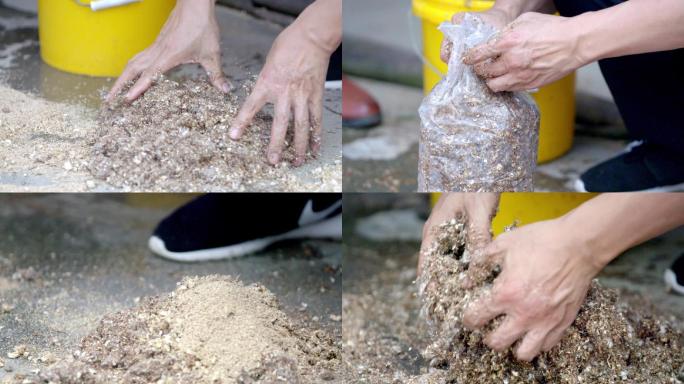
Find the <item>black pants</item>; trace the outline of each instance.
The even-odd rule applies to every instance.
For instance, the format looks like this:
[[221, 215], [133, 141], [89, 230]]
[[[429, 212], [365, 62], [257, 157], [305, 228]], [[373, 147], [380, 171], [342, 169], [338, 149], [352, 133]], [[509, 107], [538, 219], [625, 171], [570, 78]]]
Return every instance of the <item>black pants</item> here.
[[[628, 131], [634, 139], [643, 140], [652, 145], [656, 145], [672, 155], [684, 157], [684, 49], [618, 57], [600, 60], [599, 65], [619, 110]], [[622, 3], [622, 0], [553, 0], [560, 15], [571, 17], [590, 11], [598, 11]], [[624, 29], [625, 34], [640, 33], [625, 24]]]

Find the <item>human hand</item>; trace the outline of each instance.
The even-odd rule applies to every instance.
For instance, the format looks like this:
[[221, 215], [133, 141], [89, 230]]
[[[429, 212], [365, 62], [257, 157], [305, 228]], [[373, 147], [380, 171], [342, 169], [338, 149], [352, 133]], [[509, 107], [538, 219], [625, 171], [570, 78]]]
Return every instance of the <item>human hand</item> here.
[[[494, 27], [498, 30], [501, 30], [515, 18], [512, 14], [502, 9], [492, 7], [486, 11], [474, 13], [475, 15], [481, 19], [485, 23]], [[446, 37], [442, 41], [440, 51], [440, 57], [443, 62], [448, 63], [451, 55], [452, 43]], [[462, 22], [466, 12], [461, 12], [453, 15], [451, 22], [454, 24], [459, 24]]]
[[466, 287], [476, 284], [474, 276], [481, 275], [482, 270], [491, 270], [498, 264], [502, 270], [494, 281], [491, 290], [469, 305], [464, 313], [463, 322], [465, 326], [472, 329], [479, 328], [501, 315], [506, 315], [500, 325], [486, 336], [485, 343], [494, 350], [502, 351], [521, 339], [519, 346], [515, 352], [518, 359], [530, 361], [542, 351], [548, 351], [560, 341], [565, 330], [572, 324], [584, 300], [592, 279], [604, 267], [606, 258], [599, 257], [586, 242], [581, 240], [581, 228], [568, 224], [566, 219], [562, 218], [527, 225], [502, 234], [489, 244], [482, 253], [472, 260], [464, 283]]
[[126, 94], [125, 99], [129, 103], [137, 98], [153, 84], [155, 77], [182, 64], [193, 63], [198, 63], [206, 70], [210, 81], [216, 88], [225, 93], [229, 92], [232, 86], [225, 78], [221, 69], [221, 56], [218, 25], [214, 13], [214, 0], [179, 0], [159, 34], [155, 42], [149, 47], [132, 58], [106, 97], [107, 102], [113, 100], [130, 80], [138, 79]]
[[488, 86], [493, 92], [529, 90], [543, 86], [561, 78], [587, 62], [578, 51], [578, 28], [574, 27], [569, 18], [538, 13], [524, 13], [507, 26], [496, 36], [487, 42], [472, 48], [465, 54], [463, 62], [468, 65], [473, 65], [474, 71], [486, 80]]
[[237, 141], [251, 123], [254, 116], [266, 103], [273, 103], [275, 112], [267, 155], [268, 162], [274, 166], [279, 163], [285, 142], [291, 111], [294, 111], [294, 140], [295, 156], [294, 165], [298, 166], [304, 163], [309, 147], [314, 156], [319, 155], [321, 139], [322, 102], [326, 72], [332, 51], [320, 44], [298, 24], [293, 24], [284, 30], [276, 39], [266, 59], [264, 66], [259, 75], [253, 90], [240, 110], [231, 127], [230, 137]]
[[418, 264], [418, 275], [423, 265], [425, 251], [431, 246], [434, 240], [434, 228], [460, 215], [464, 215], [467, 219], [466, 223], [468, 238], [466, 243], [470, 251], [483, 249], [491, 239], [491, 221], [497, 209], [499, 198], [498, 193], [443, 193], [433, 208], [430, 216], [424, 225], [423, 230], [421, 248]]

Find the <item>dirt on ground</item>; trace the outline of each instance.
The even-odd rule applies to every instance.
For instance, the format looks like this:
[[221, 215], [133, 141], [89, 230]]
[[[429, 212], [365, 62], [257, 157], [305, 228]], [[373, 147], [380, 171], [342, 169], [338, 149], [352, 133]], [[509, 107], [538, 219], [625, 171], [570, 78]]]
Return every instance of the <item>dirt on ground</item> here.
[[[68, 175], [83, 174], [87, 161], [86, 137], [96, 129], [95, 112], [83, 107], [53, 102], [31, 96], [8, 87], [0, 85], [0, 140], [0, 164], [2, 168], [0, 175], [4, 178], [16, 173], [19, 178], [28, 178], [31, 174], [34, 179], [49, 173], [60, 174], [64, 190], [86, 190], [86, 180], [76, 182]], [[40, 185], [36, 185], [35, 190], [41, 190]], [[0, 191], [5, 189], [0, 185]], [[87, 180], [87, 176], [81, 178]]]
[[[360, 292], [349, 292], [345, 290], [342, 301], [343, 317], [343, 350], [346, 369], [354, 383], [395, 384], [404, 383], [421, 373], [427, 373], [427, 364], [420, 353], [428, 344], [427, 336], [428, 330], [424, 321], [419, 318], [419, 301], [417, 297], [417, 287], [413, 282], [415, 278], [415, 267], [400, 267], [391, 262], [384, 271], [374, 276]], [[358, 258], [364, 250], [354, 248], [348, 252], [354, 252]]]
[[[46, 354], [37, 361], [50, 366], [31, 375], [15, 375], [14, 382], [88, 383], [108, 383], [117, 382], [140, 383], [314, 383], [338, 381], [341, 355], [339, 342], [324, 331], [298, 327], [279, 309], [275, 296], [262, 286], [257, 284], [246, 286], [235, 278], [223, 276], [184, 278], [175, 291], [165, 296], [143, 298], [137, 306], [105, 316], [95, 330], [83, 338], [78, 349], [66, 358]], [[32, 354], [25, 348], [8, 353], [8, 358], [27, 358]]]
[[467, 305], [490, 286], [496, 275], [496, 271], [485, 270], [469, 274], [475, 283], [471, 289], [463, 289], [461, 282], [470, 264], [470, 254], [466, 246], [465, 219], [456, 219], [439, 227], [437, 240], [425, 255], [425, 266], [419, 280], [422, 302], [422, 314], [427, 319], [431, 333], [431, 343], [423, 354], [430, 363], [430, 373], [411, 379], [415, 383], [489, 383], [493, 382], [516, 383], [678, 383], [683, 379], [681, 370], [684, 364], [684, 351], [682, 347], [682, 335], [671, 323], [647, 310], [618, 303], [616, 292], [602, 287], [594, 280], [576, 319], [566, 332], [559, 345], [528, 363], [516, 360], [511, 348], [503, 352], [494, 352], [483, 343], [484, 336], [504, 319], [500, 316], [480, 331], [471, 331], [462, 326], [462, 314]]

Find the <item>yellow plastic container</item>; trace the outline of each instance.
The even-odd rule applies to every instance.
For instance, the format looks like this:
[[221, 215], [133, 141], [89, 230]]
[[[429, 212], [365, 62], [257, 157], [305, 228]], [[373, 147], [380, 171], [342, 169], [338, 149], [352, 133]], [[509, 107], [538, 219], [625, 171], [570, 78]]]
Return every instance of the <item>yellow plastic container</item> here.
[[[502, 193], [500, 197], [499, 209], [497, 214], [492, 223], [493, 234], [497, 235], [503, 232], [504, 228], [516, 222], [521, 226], [535, 222], [557, 218], [577, 207], [598, 194], [593, 193], [560, 192], [544, 193], [538, 193], [530, 192], [528, 193]], [[434, 192], [431, 196], [431, 202], [433, 206], [441, 194]]]
[[[539, 139], [538, 162], [545, 162], [561, 156], [571, 148], [574, 133], [575, 99], [575, 78], [573, 73], [553, 83], [539, 89], [533, 96], [539, 107], [541, 114], [541, 119]], [[423, 54], [427, 61], [444, 74], [447, 72], [447, 66], [440, 58], [440, 49], [443, 35], [437, 28], [441, 22], [450, 20], [454, 13], [461, 12], [475, 12], [487, 10], [493, 5], [494, 1], [482, 0], [413, 0], [413, 11], [422, 21]], [[423, 69], [424, 82], [424, 90], [426, 94], [434, 87], [441, 78], [430, 66], [425, 65]]]
[[168, 16], [175, 5], [175, 0], [143, 0], [138, 2], [93, 12], [89, 7], [77, 3], [89, 4], [91, 0], [39, 0], [38, 5], [39, 34], [42, 59], [51, 66], [67, 72], [97, 76], [120, 76], [128, 60], [151, 44], [155, 39]]

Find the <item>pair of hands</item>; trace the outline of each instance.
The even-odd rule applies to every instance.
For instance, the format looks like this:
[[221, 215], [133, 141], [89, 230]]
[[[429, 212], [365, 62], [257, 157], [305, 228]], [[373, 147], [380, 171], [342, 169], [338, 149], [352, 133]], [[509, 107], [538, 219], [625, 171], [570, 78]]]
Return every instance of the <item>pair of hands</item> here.
[[[501, 32], [487, 42], [468, 50], [462, 59], [465, 64], [472, 65], [475, 72], [484, 79], [493, 92], [529, 90], [543, 86], [559, 79], [588, 62], [579, 52], [578, 44], [579, 38], [577, 28], [570, 23], [571, 18], [528, 12], [516, 17], [501, 9], [493, 8], [477, 14], [484, 22], [493, 26]], [[442, 44], [440, 58], [447, 63], [450, 55], [450, 43], [445, 39]], [[458, 24], [463, 20], [464, 12], [453, 15], [452, 22]]]
[[[472, 329], [480, 328], [500, 315], [505, 315], [505, 320], [485, 338], [485, 343], [493, 350], [502, 351], [521, 340], [515, 352], [518, 359], [529, 361], [543, 351], [548, 351], [560, 341], [564, 332], [573, 322], [585, 297], [593, 278], [603, 266], [591, 261], [592, 254], [572, 235], [578, 228], [569, 228], [563, 218], [530, 224], [502, 234], [491, 240], [490, 223], [498, 205], [498, 195], [489, 193], [456, 193], [442, 195], [425, 225], [423, 233], [423, 250], [430, 246], [433, 240], [433, 229], [459, 214], [467, 216], [468, 245], [473, 256], [469, 271], [500, 266], [502, 271], [493, 282], [491, 295], [485, 295], [485, 299], [472, 303], [465, 312], [463, 320], [465, 326]], [[473, 278], [465, 278], [464, 289], [473, 282]], [[420, 269], [424, 252], [421, 250]]]
[[[229, 136], [235, 140], [239, 139], [250, 125], [255, 114], [267, 103], [273, 103], [275, 111], [267, 154], [268, 162], [274, 166], [280, 162], [291, 114], [294, 111], [294, 131], [295, 167], [304, 164], [309, 150], [316, 157], [320, 151], [322, 110], [322, 100], [326, 71], [331, 51], [315, 41], [315, 37], [296, 21], [283, 31], [274, 42], [252, 92], [246, 100], [232, 124]], [[124, 97], [127, 102], [132, 102], [146, 91], [160, 74], [180, 65], [190, 63], [200, 64], [206, 71], [212, 84], [223, 93], [231, 92], [232, 86], [224, 76], [221, 67], [221, 56], [219, 28], [215, 17], [213, 0], [200, 0], [204, 2], [179, 1], [153, 44], [130, 60], [127, 66], [108, 94], [107, 101], [112, 101], [130, 81], [137, 80]]]

